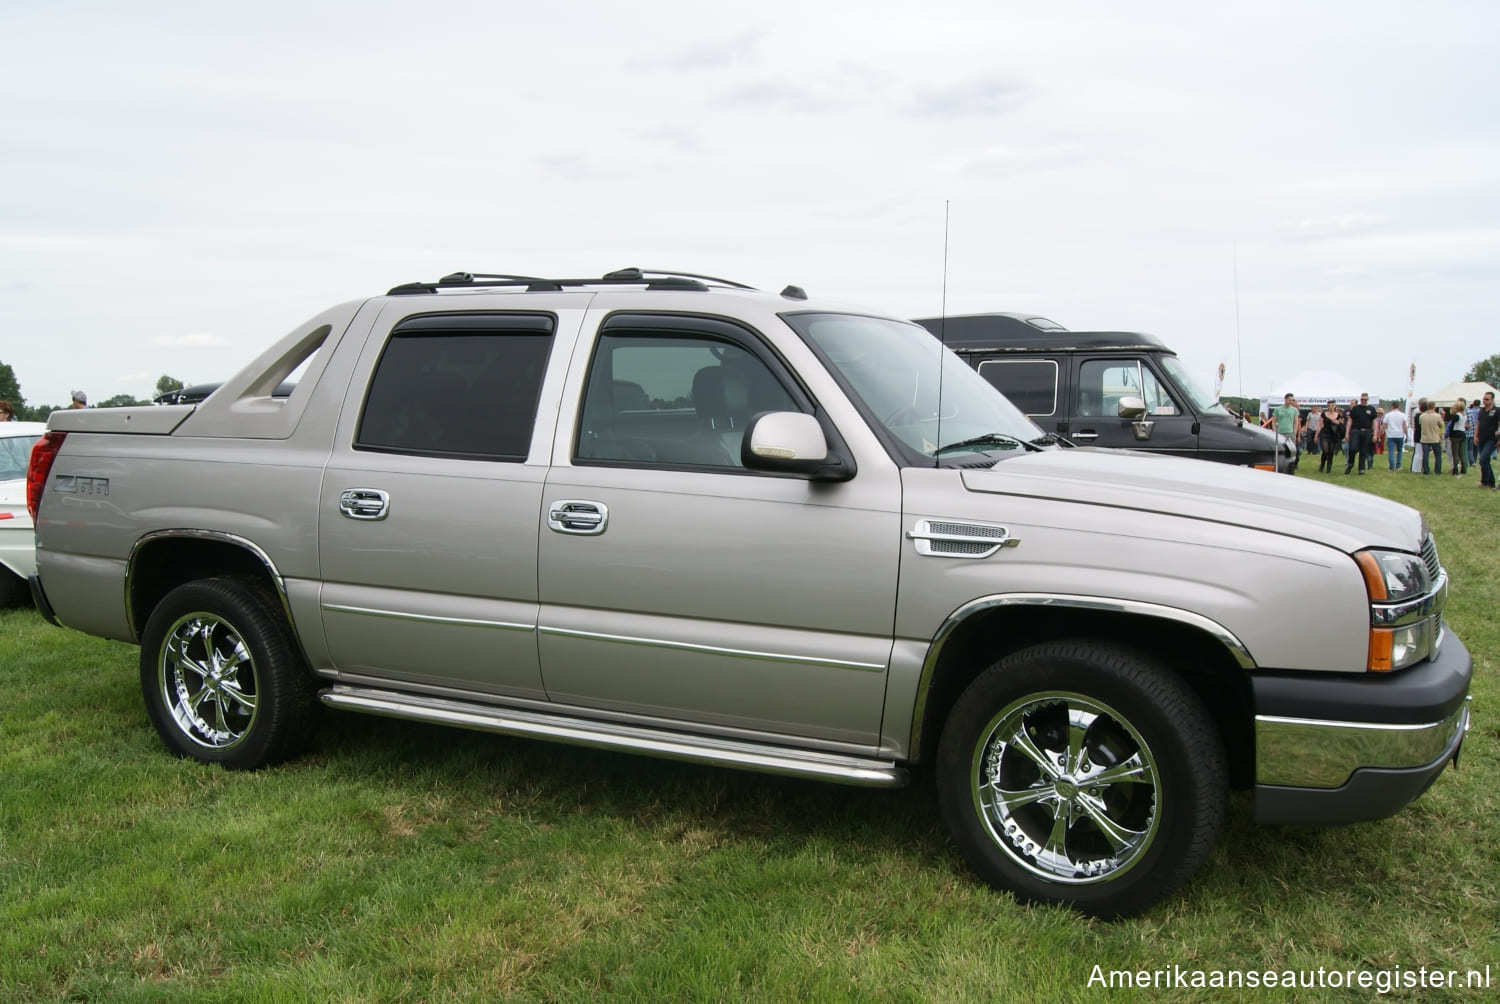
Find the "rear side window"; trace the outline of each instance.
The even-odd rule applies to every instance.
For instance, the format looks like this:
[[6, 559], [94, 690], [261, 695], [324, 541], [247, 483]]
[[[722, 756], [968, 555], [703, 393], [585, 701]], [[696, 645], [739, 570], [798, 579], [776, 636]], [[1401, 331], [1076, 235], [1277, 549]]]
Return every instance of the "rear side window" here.
[[1038, 417], [1055, 415], [1057, 411], [1058, 364], [1053, 360], [988, 360], [981, 363], [978, 371], [988, 382], [999, 390], [1025, 415]]
[[404, 321], [389, 338], [371, 380], [354, 445], [359, 450], [511, 462], [523, 462], [528, 454], [539, 394], [553, 339], [554, 320], [545, 315], [441, 315]]

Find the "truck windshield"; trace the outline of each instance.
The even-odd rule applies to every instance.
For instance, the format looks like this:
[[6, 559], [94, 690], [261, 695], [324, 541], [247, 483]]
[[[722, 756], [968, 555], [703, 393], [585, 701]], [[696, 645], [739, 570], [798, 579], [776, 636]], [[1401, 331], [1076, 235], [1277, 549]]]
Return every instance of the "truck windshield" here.
[[880, 318], [842, 314], [807, 313], [783, 315], [785, 320], [818, 352], [871, 417], [910, 453], [912, 460], [996, 451], [1023, 453], [1046, 434], [973, 369], [916, 324]]
[[1192, 378], [1176, 356], [1163, 354], [1160, 358], [1160, 363], [1176, 386], [1190, 399], [1194, 411], [1200, 413], [1219, 412], [1218, 400]]

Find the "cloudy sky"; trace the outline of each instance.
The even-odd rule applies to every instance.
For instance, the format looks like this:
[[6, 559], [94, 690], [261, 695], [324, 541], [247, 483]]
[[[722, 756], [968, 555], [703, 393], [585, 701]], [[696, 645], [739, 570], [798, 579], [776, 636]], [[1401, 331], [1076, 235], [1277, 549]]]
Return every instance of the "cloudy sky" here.
[[1415, 361], [1418, 393], [1436, 389], [1500, 347], [1500, 5], [1487, 0], [1288, 2], [905, 2], [642, 5], [590, 2], [393, 4], [375, 0], [231, 3], [0, 0], [0, 361], [11, 365], [29, 403], [62, 403], [76, 386], [98, 401], [123, 392], [147, 398], [162, 373], [192, 382], [223, 379], [277, 337], [328, 305], [456, 270], [591, 275], [628, 265], [701, 271], [776, 290], [785, 284], [903, 316], [1002, 310], [1038, 311], [1069, 327], [1144, 330], [1163, 336], [1207, 386], [1223, 361], [1226, 393], [1254, 396], [1301, 370], [1338, 370], [1378, 395], [1399, 396]]

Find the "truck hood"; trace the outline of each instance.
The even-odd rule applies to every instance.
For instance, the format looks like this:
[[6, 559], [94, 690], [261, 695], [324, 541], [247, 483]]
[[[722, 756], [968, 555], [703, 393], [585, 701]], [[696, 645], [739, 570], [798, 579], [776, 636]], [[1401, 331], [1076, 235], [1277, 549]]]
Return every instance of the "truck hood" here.
[[1395, 548], [1420, 554], [1424, 531], [1422, 517], [1414, 509], [1370, 494], [1297, 477], [1205, 461], [1118, 450], [1079, 448], [1037, 453], [1006, 460], [989, 469], [963, 471], [963, 482], [969, 491], [1057, 500], [1065, 502], [1177, 515], [1184, 518], [1257, 529], [1325, 544], [1349, 553], [1368, 547]]

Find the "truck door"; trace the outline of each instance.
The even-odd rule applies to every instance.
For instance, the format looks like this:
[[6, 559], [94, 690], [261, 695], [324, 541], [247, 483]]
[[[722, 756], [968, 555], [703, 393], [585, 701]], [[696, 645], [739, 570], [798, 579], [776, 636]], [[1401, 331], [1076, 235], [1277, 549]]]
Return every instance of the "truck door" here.
[[853, 480], [834, 485], [746, 470], [739, 450], [747, 418], [762, 411], [815, 410], [814, 404], [758, 335], [737, 324], [711, 318], [636, 314], [607, 319], [567, 395], [584, 401], [574, 430], [562, 424], [545, 495], [539, 557], [539, 640], [546, 691], [554, 702], [721, 729], [795, 737], [867, 749], [878, 742], [892, 641], [900, 543], [900, 487], [894, 470], [862, 470]]
[[[431, 688], [542, 698], [536, 640], [536, 541], [550, 430], [533, 428], [557, 322], [555, 313], [523, 313], [434, 314], [393, 321], [382, 316], [390, 336], [371, 339], [358, 372], [373, 376], [350, 387], [322, 488], [319, 515], [322, 622], [331, 661], [342, 677], [369, 682], [392, 681]], [[415, 309], [398, 299], [387, 313]], [[540, 459], [531, 460], [533, 437]]]
[[[1133, 449], [1195, 458], [1198, 450], [1198, 431], [1195, 417], [1177, 402], [1145, 358], [1136, 356], [1115, 356], [1081, 360], [1076, 387], [1075, 418], [1069, 436], [1077, 445]], [[1128, 397], [1144, 402], [1146, 412], [1137, 419], [1119, 417], [1121, 402]]]

